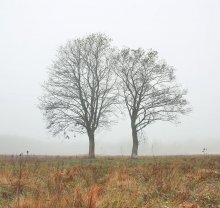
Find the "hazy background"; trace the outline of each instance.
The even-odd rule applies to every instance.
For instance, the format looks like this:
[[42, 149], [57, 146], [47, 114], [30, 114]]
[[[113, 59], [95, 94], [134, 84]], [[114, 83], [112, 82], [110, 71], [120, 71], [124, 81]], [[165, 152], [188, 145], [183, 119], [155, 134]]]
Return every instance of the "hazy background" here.
[[[159, 122], [145, 129], [146, 142], [140, 145], [140, 154], [200, 154], [203, 147], [207, 148], [209, 153], [220, 153], [220, 63], [220, 0], [187, 0], [183, 1], [169, 0], [107, 0], [45, 0], [0, 0], [0, 154], [12, 154], [24, 152], [28, 149], [32, 154], [83, 154], [88, 152], [88, 140], [86, 135], [66, 140], [62, 138], [52, 138], [45, 128], [45, 123], [41, 113], [37, 107], [38, 102], [37, 98], [42, 94], [41, 84], [47, 80], [47, 69], [55, 55], [58, 47], [69, 39], [83, 36], [93, 32], [104, 32], [113, 39], [113, 45], [147, 49], [152, 48], [159, 51], [159, 56], [167, 61], [171, 65], [175, 66], [178, 82], [189, 90], [188, 98], [194, 110], [190, 115], [180, 118], [181, 124], [176, 125]], [[131, 148], [131, 137], [129, 121], [124, 119], [107, 131], [101, 131], [96, 137], [96, 153], [101, 154], [130, 154]]]

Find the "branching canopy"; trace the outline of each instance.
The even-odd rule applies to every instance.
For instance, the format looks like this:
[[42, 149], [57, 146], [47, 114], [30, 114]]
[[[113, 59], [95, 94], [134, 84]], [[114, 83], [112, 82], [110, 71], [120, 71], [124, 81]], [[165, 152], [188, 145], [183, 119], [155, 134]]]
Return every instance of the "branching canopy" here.
[[55, 135], [61, 132], [72, 131], [82, 133], [90, 131], [94, 132], [97, 128], [109, 125], [111, 121], [109, 116], [113, 110], [114, 105], [116, 102], [116, 95], [114, 88], [115, 78], [114, 80], [113, 70], [115, 66], [115, 61], [113, 57], [114, 50], [110, 46], [110, 39], [101, 34], [92, 34], [87, 37], [70, 41], [64, 46], [60, 48], [58, 54], [49, 71], [49, 79], [43, 86], [45, 93], [40, 99], [40, 106], [48, 123], [47, 128]]
[[156, 51], [152, 51], [146, 52], [141, 49], [134, 50], [128, 49], [122, 49], [117, 57], [118, 65], [116, 69], [116, 73], [120, 79], [120, 85], [121, 97], [123, 98], [130, 116], [132, 124], [135, 125], [137, 132], [139, 131], [148, 125], [158, 120], [165, 121], [173, 121], [177, 119], [177, 115], [187, 113], [190, 109], [187, 107], [188, 103], [184, 97], [188, 91], [181, 89], [181, 86], [177, 85], [175, 81], [174, 68], [159, 60]]

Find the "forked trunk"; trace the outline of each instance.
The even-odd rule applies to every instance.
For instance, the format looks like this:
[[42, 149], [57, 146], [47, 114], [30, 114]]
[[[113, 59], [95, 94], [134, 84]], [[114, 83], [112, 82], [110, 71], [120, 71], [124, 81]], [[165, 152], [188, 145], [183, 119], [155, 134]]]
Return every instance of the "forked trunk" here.
[[131, 129], [132, 127], [132, 134], [133, 144], [131, 158], [137, 158], [138, 152], [138, 141], [137, 130], [135, 124], [132, 124]]
[[88, 133], [89, 139], [89, 158], [93, 159], [94, 157], [95, 159], [95, 145], [94, 136], [94, 132], [89, 131]]

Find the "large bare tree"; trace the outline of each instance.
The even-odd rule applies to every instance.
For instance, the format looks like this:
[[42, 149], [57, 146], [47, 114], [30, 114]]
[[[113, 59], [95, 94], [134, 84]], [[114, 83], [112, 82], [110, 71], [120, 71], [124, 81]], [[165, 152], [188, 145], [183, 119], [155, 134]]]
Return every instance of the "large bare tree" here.
[[136, 157], [138, 153], [138, 146], [139, 142], [138, 137], [140, 131], [148, 125], [153, 123], [158, 120], [163, 121], [175, 121], [178, 114], [185, 114], [190, 110], [188, 107], [188, 103], [185, 98], [184, 98], [187, 92], [175, 83], [174, 68], [167, 65], [165, 62], [158, 59], [157, 52], [151, 50], [147, 52], [141, 49], [133, 50], [128, 48], [120, 51], [117, 57], [118, 65], [115, 71], [120, 79], [119, 83], [121, 95], [126, 106], [130, 117], [132, 133], [133, 143], [132, 152], [131, 156]]
[[115, 60], [113, 57], [113, 50], [110, 45], [111, 40], [103, 34], [93, 34], [86, 37], [69, 41], [65, 45], [60, 48], [56, 58], [49, 70], [49, 77], [48, 81], [44, 83], [43, 87], [45, 91], [44, 95], [40, 99], [40, 106], [46, 119], [48, 124], [47, 127], [54, 135], [61, 133], [67, 134], [67, 132], [87, 133], [89, 140], [89, 156], [94, 159], [95, 155], [95, 133], [98, 128], [105, 127], [109, 125], [111, 121], [111, 114], [114, 108], [116, 101], [117, 95], [114, 90], [114, 86], [115, 82], [113, 70], [115, 66]]

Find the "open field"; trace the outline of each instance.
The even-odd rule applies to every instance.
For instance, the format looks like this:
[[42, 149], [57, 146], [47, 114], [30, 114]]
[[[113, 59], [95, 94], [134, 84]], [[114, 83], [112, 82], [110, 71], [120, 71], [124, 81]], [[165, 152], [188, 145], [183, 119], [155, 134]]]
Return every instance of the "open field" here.
[[11, 207], [30, 208], [28, 207], [43, 208], [49, 207], [54, 208], [122, 208], [167, 208], [171, 207], [178, 208], [202, 208], [211, 207], [216, 208], [220, 207], [220, 156], [206, 156], [141, 157], [135, 160], [124, 157], [99, 157], [95, 160], [90, 160], [83, 157], [68, 157], [10, 156], [0, 156], [0, 207], [4, 208]]

